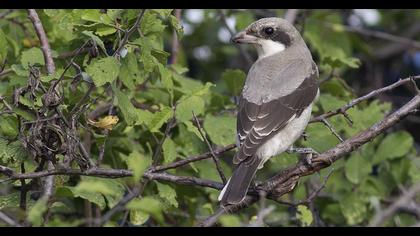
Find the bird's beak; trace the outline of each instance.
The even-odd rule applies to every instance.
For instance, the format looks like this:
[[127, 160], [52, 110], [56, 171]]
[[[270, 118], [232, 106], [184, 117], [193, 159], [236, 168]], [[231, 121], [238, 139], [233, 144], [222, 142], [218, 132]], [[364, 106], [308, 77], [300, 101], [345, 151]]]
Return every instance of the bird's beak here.
[[231, 40], [234, 43], [242, 43], [253, 44], [257, 43], [257, 37], [250, 35], [248, 35], [245, 31], [241, 31], [232, 37]]

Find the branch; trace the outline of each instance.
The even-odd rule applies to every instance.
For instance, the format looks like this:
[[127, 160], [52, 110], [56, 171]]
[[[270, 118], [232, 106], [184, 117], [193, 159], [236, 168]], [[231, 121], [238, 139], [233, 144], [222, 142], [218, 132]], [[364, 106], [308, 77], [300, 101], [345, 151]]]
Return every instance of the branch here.
[[52, 55], [51, 50], [48, 39], [44, 30], [43, 26], [35, 9], [28, 9], [28, 15], [34, 27], [41, 44], [41, 48], [43, 53], [45, 62], [47, 69], [48, 74], [53, 74], [55, 71], [55, 66]]
[[[167, 165], [157, 166], [152, 169], [153, 172], [162, 171], [176, 168], [189, 164], [189, 163], [198, 161], [210, 158], [213, 154], [211, 152], [207, 152], [205, 153], [197, 156], [191, 157], [178, 161], [172, 163]], [[231, 150], [235, 148], [236, 148], [236, 144], [232, 144], [221, 148], [214, 150], [214, 155], [219, 155], [223, 153]]]
[[146, 11], [146, 9], [142, 9], [135, 22], [133, 26], [125, 33], [124, 37], [120, 43], [119, 46], [115, 52], [113, 56], [120, 55], [121, 51], [124, 47], [127, 42], [128, 42], [129, 38], [132, 34], [133, 33], [137, 30], [140, 25], [141, 20], [143, 16]]
[[[170, 63], [168, 64], [175, 64], [177, 63], [179, 46], [179, 42], [176, 29], [173, 30], [172, 42], [172, 46]], [[180, 21], [181, 17], [181, 10], [183, 9], [175, 9], [174, 12], [175, 17]]]
[[198, 128], [200, 134], [203, 139], [207, 145], [209, 149], [213, 160], [216, 166], [216, 168], [223, 183], [226, 184], [227, 181], [222, 169], [221, 170], [220, 162], [218, 158], [214, 152], [212, 147], [205, 134], [203, 133], [202, 128], [199, 121], [194, 112], [192, 112]]
[[349, 109], [364, 101], [376, 96], [382, 93], [390, 91], [404, 84], [413, 82], [411, 81], [420, 79], [420, 75], [416, 75], [418, 76], [409, 77], [404, 79], [401, 79], [395, 83], [392, 84], [388, 86], [375, 90], [374, 90], [367, 94], [351, 101], [342, 107], [334, 111], [330, 111], [321, 115], [318, 116], [311, 119], [309, 123], [319, 122], [323, 122], [323, 118], [324, 119], [340, 114], [347, 115], [346, 112]]
[[22, 225], [21, 225], [13, 219], [9, 217], [9, 216], [4, 213], [0, 211], [0, 220], [1, 220], [8, 224], [12, 226], [18, 227], [22, 227]]
[[386, 209], [382, 211], [379, 211], [374, 217], [372, 221], [369, 225], [371, 227], [378, 227], [382, 225], [387, 219], [391, 217], [398, 211], [408, 205], [411, 200], [416, 196], [416, 194], [420, 192], [420, 184], [417, 184], [413, 186], [407, 191], [400, 196], [397, 201], [396, 201], [390, 206]]
[[[417, 95], [398, 110], [389, 115], [379, 122], [367, 129], [315, 157], [310, 165], [303, 160], [299, 161], [295, 166], [284, 170], [269, 180], [257, 186], [257, 191], [259, 190], [267, 192], [267, 196], [278, 198], [294, 189], [299, 178], [305, 176], [309, 175], [329, 166], [336, 161], [340, 159], [345, 155], [350, 153], [364, 144], [367, 143], [400, 121], [406, 116], [410, 114], [415, 109], [420, 106], [420, 95]], [[237, 205], [231, 205], [224, 207], [222, 211], [231, 213], [236, 212], [251, 205], [259, 200], [257, 195], [248, 195], [242, 203]], [[211, 226], [212, 224], [206, 225]]]

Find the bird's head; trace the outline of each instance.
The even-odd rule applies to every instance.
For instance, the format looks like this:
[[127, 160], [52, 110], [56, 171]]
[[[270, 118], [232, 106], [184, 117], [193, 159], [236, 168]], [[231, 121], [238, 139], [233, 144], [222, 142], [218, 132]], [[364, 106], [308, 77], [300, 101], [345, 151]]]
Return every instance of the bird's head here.
[[263, 18], [255, 22], [248, 26], [245, 30], [238, 33], [232, 37], [231, 41], [235, 43], [252, 44], [257, 48], [258, 52], [260, 58], [274, 54], [283, 51], [287, 48], [291, 46], [294, 42], [301, 38], [300, 34], [293, 25], [286, 20], [280, 18], [274, 17], [269, 18]]

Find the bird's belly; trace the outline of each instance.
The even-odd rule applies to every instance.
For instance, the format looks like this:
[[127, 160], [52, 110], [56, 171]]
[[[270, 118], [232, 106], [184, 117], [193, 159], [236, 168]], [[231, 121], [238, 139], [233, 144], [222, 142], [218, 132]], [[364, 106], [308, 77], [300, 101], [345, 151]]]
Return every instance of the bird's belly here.
[[264, 144], [257, 150], [257, 156], [263, 159], [263, 161], [260, 165], [258, 169], [261, 169], [266, 161], [271, 157], [279, 154], [289, 149], [297, 139], [301, 136], [307, 125], [309, 121], [311, 116], [312, 104], [311, 104], [302, 112], [300, 117], [292, 119], [287, 125], [274, 136]]

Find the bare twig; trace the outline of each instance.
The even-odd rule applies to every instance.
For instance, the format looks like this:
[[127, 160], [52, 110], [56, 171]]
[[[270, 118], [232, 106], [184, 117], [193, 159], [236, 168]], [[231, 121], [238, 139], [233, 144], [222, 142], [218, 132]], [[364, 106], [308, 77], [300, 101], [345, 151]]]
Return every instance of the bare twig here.
[[[177, 168], [188, 164], [192, 162], [195, 162], [200, 160], [207, 159], [212, 157], [212, 152], [208, 152], [197, 156], [191, 157], [186, 158], [179, 161], [177, 161], [167, 165], [157, 166], [153, 168], [153, 172], [160, 171]], [[235, 148], [236, 146], [235, 144], [231, 144], [221, 148], [214, 150], [214, 155], [219, 155]]]
[[1, 220], [10, 225], [16, 227], [22, 227], [22, 225], [21, 225], [13, 219], [1, 211], [0, 212], [0, 220]]
[[386, 209], [382, 211], [377, 212], [369, 226], [373, 227], [377, 227], [383, 225], [384, 222], [391, 217], [399, 210], [405, 206], [409, 204], [409, 203], [416, 195], [416, 194], [420, 192], [420, 184], [415, 184], [417, 185], [412, 186], [409, 190], [404, 193], [390, 206]]
[[213, 160], [216, 166], [216, 168], [223, 183], [226, 184], [227, 181], [222, 169], [220, 165], [220, 162], [213, 149], [205, 134], [203, 133], [201, 125], [199, 121], [194, 112], [192, 112], [198, 128], [200, 134], [203, 139], [207, 145], [209, 149]]
[[340, 141], [341, 142], [345, 141], [341, 138], [341, 137], [328, 121], [326, 119], [322, 119], [321, 122], [330, 130], [333, 135], [337, 137]]
[[55, 71], [55, 66], [52, 55], [51, 50], [48, 39], [44, 30], [43, 26], [35, 9], [28, 9], [28, 15], [32, 23], [33, 24], [38, 37], [41, 43], [41, 47], [46, 65], [48, 74], [53, 74]]
[[[179, 42], [176, 30], [175, 28], [173, 31], [172, 42], [172, 44], [171, 59], [169, 64], [176, 64], [177, 62], [179, 46]], [[174, 12], [175, 17], [180, 21], [181, 19], [181, 10], [183, 9], [175, 9]]]
[[140, 25], [141, 20], [143, 16], [146, 11], [146, 9], [142, 9], [135, 22], [133, 26], [125, 33], [124, 37], [121, 41], [119, 45], [119, 46], [116, 51], [115, 51], [113, 56], [120, 55], [121, 51], [124, 47], [125, 45], [128, 41], [130, 36], [137, 30]]
[[360, 103], [378, 95], [382, 93], [390, 91], [402, 85], [407, 83], [411, 83], [412, 80], [416, 80], [420, 79], [420, 75], [416, 75], [418, 76], [413, 76], [408, 78], [402, 79], [401, 79], [397, 82], [385, 87], [371, 91], [371, 92], [363, 96], [353, 100], [348, 103], [342, 107], [334, 111], [330, 111], [318, 116], [311, 119], [310, 123], [318, 122], [322, 122], [322, 120], [336, 115], [341, 114], [345, 115], [347, 110], [355, 106]]

